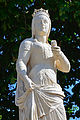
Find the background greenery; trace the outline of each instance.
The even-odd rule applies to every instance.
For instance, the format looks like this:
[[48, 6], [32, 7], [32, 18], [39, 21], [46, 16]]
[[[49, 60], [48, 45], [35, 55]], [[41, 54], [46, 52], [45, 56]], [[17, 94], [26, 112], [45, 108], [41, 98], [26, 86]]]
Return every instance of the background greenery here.
[[[31, 37], [31, 28], [32, 14], [35, 8], [41, 8], [48, 9], [52, 23], [52, 28], [51, 33], [49, 37], [49, 44], [52, 39], [56, 39], [58, 43], [58, 44], [62, 49], [62, 50], [71, 62], [71, 71], [67, 74], [60, 72], [58, 74], [58, 81], [62, 87], [65, 92], [66, 98], [65, 96], [64, 102], [67, 114], [67, 118], [74, 117], [72, 118], [78, 117], [79, 119], [80, 112], [80, 108], [79, 110], [80, 104], [80, 54], [80, 39], [79, 35], [80, 29], [80, 10], [79, 12], [80, 5], [80, 1], [78, 0], [0, 0], [0, 101], [1, 105], [0, 110], [0, 120], [18, 120], [18, 109], [15, 105], [14, 101], [15, 97], [16, 81], [16, 75], [15, 64], [17, 59], [18, 53], [18, 49], [21, 42], [23, 40], [26, 38]], [[72, 92], [69, 91], [72, 89]]]

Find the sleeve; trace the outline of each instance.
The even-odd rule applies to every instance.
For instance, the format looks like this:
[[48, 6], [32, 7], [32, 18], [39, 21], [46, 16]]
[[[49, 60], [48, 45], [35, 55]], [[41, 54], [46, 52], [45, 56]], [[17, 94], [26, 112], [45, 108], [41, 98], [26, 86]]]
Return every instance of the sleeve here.
[[27, 82], [32, 80], [27, 76], [27, 64], [30, 58], [31, 50], [31, 43], [32, 45], [31, 41], [23, 41], [20, 46], [19, 51], [18, 59], [16, 63], [16, 67], [17, 73], [21, 78], [26, 86], [27, 83], [29, 83]]
[[52, 49], [55, 61], [56, 61], [56, 65], [57, 69], [63, 72], [64, 72], [68, 73], [70, 70], [70, 63], [66, 56], [64, 54], [61, 50], [59, 46], [57, 46]]

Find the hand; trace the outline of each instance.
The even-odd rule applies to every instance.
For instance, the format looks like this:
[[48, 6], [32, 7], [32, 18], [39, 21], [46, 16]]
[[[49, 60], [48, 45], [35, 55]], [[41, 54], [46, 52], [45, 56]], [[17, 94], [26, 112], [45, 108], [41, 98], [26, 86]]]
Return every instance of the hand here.
[[56, 40], [52, 40], [51, 43], [51, 47], [53, 52], [59, 52], [60, 51], [60, 47], [58, 46], [57, 45], [57, 41]]
[[51, 43], [51, 47], [54, 57], [54, 58], [56, 61], [59, 57], [59, 53], [60, 55], [61, 50], [59, 46], [57, 46], [57, 44], [56, 40], [52, 40]]
[[37, 85], [33, 82], [32, 81], [30, 78], [28, 78], [26, 83], [25, 86], [27, 90], [28, 88], [31, 92], [35, 87]]
[[36, 85], [35, 86], [34, 82], [31, 81], [27, 84], [29, 84], [29, 88], [32, 90], [34, 89]]
[[57, 41], [56, 40], [52, 40], [51, 43], [51, 44], [52, 47], [56, 47], [57, 45]]

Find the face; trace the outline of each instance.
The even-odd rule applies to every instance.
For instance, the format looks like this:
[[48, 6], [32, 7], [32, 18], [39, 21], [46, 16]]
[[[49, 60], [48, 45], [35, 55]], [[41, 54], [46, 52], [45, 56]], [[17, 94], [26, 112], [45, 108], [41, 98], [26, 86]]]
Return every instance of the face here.
[[35, 21], [34, 25], [35, 23], [35, 29], [36, 35], [42, 35], [40, 36], [47, 35], [48, 32], [50, 28], [49, 27], [49, 19], [44, 15], [40, 15], [36, 17], [35, 18], [34, 22]]

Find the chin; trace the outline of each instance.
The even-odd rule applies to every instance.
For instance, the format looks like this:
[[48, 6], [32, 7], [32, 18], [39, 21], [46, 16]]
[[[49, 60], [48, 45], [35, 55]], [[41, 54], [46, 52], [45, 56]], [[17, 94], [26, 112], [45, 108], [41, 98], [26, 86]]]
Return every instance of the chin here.
[[44, 30], [42, 30], [42, 32], [41, 30], [39, 34], [42, 35], [47, 35], [46, 31]]

